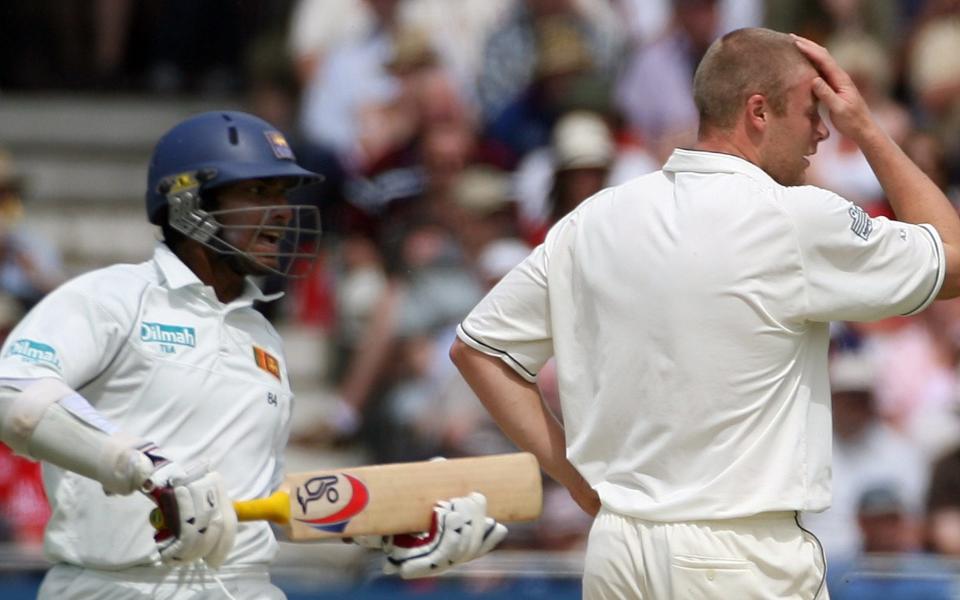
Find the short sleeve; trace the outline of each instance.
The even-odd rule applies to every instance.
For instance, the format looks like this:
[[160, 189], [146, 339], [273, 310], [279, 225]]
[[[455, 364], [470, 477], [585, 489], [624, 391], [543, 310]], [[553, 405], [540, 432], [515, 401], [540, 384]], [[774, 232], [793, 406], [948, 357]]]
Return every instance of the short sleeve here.
[[105, 370], [118, 350], [128, 329], [104, 308], [76, 287], [68, 285], [52, 292], [26, 315], [8, 336], [0, 353], [0, 378], [22, 378], [55, 377], [62, 379], [70, 388], [79, 389]]
[[816, 188], [800, 188], [793, 202], [787, 203], [793, 218], [801, 260], [801, 269], [806, 294], [803, 317], [812, 321], [846, 320], [867, 321], [898, 315], [910, 315], [926, 308], [937, 296], [945, 275], [945, 260], [941, 239], [933, 226], [908, 224], [883, 217], [871, 218], [863, 209], [836, 195]]
[[499, 357], [527, 381], [534, 382], [538, 372], [553, 354], [552, 336], [550, 324], [545, 248], [542, 244], [502, 279], [479, 303], [468, 315], [458, 327], [457, 334], [462, 341], [475, 349], [490, 355]]

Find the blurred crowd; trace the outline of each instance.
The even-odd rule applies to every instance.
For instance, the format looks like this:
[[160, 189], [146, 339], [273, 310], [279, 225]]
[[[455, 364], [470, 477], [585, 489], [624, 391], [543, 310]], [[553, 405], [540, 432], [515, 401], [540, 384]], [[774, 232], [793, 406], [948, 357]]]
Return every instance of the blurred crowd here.
[[[761, 25], [802, 34], [827, 46], [854, 79], [888, 132], [951, 199], [960, 202], [960, 0], [411, 0], [163, 1], [96, 0], [7, 4], [0, 19], [0, 45], [5, 55], [0, 90], [63, 90], [242, 97], [250, 110], [285, 130], [302, 165], [326, 176], [300, 199], [320, 204], [324, 234], [321, 258], [298, 281], [267, 283], [288, 292], [281, 305], [262, 308], [274, 321], [311, 328], [333, 348], [329, 365], [317, 365], [334, 395], [316, 428], [291, 440], [300, 446], [361, 445], [376, 463], [512, 451], [446, 357], [456, 324], [484, 293], [541, 241], [550, 225], [598, 190], [659, 168], [673, 148], [693, 143], [698, 119], [691, 97], [692, 74], [705, 49], [718, 35], [739, 27]], [[938, 598], [942, 558], [960, 557], [960, 303], [942, 301], [921, 315], [862, 325], [835, 324], [831, 372], [834, 388], [834, 508], [803, 520], [822, 540], [830, 561], [833, 598], [874, 597], [864, 554], [897, 553], [894, 569], [919, 573], [914, 584], [932, 586], [923, 597]], [[17, 227], [23, 187], [9, 158], [0, 154], [0, 329], [8, 327], [61, 277], [55, 251]], [[843, 195], [875, 216], [891, 215], [880, 186], [856, 145], [833, 130], [813, 159], [807, 180]], [[544, 518], [508, 539], [517, 546], [570, 550], [582, 546], [589, 523], [560, 489], [546, 484]], [[0, 505], [12, 506], [13, 471], [0, 460]], [[557, 406], [556, 373], [548, 366], [539, 381], [547, 402]]]

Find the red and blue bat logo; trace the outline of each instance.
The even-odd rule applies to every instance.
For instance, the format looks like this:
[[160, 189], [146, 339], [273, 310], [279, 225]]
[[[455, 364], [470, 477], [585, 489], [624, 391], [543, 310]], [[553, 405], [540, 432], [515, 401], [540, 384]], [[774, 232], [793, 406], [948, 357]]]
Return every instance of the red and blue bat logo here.
[[[362, 481], [343, 473], [342, 478], [337, 475], [328, 475], [311, 478], [296, 489], [296, 496], [304, 515], [306, 516], [308, 507], [312, 502], [319, 501], [324, 504], [329, 512], [326, 516], [308, 519], [296, 519], [318, 530], [340, 533], [345, 529], [351, 519], [365, 508], [369, 499], [369, 493]], [[316, 514], [319, 510], [313, 506], [312, 511]], [[318, 512], [325, 512], [321, 508]]]

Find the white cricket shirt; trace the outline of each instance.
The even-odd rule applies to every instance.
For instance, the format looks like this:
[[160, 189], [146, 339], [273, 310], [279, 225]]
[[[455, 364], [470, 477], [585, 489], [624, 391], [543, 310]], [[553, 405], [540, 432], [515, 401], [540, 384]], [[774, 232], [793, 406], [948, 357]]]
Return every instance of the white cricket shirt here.
[[643, 519], [665, 521], [735, 518], [768, 511], [824, 510], [830, 503], [831, 425], [827, 369], [828, 323], [832, 320], [868, 320], [920, 311], [932, 301], [942, 284], [945, 268], [941, 241], [934, 228], [869, 217], [851, 203], [818, 187], [782, 187], [755, 165], [732, 155], [677, 149], [662, 170], [598, 193], [554, 226], [543, 243], [484, 298], [457, 329], [461, 339], [476, 349], [501, 358], [528, 381], [555, 354], [569, 457], [610, 510]]
[[[224, 477], [229, 497], [243, 499], [265, 496], [280, 484], [283, 469], [282, 454], [288, 436], [292, 403], [279, 334], [251, 305], [255, 299], [271, 300], [279, 295], [265, 296], [249, 281], [241, 298], [224, 305], [165, 245], [159, 244], [152, 260], [136, 265], [116, 265], [80, 276], [51, 293], [11, 332], [0, 354], [0, 378], [58, 377], [82, 394], [97, 410], [123, 430], [159, 444], [162, 454], [185, 465], [202, 458]], [[44, 464], [44, 483], [53, 511], [45, 536], [45, 551], [51, 560], [107, 570], [153, 563], [159, 559], [147, 519], [153, 503], [142, 494], [106, 497], [99, 482]], [[242, 523], [227, 564], [269, 563], [278, 546], [266, 522]]]

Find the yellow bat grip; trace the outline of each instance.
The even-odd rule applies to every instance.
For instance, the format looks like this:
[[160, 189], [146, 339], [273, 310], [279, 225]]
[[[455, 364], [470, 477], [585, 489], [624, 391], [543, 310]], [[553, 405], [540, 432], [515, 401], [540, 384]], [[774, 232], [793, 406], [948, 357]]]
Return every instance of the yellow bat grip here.
[[284, 491], [277, 491], [269, 497], [243, 501], [235, 501], [233, 505], [239, 521], [246, 521], [267, 520], [282, 525], [287, 525], [290, 520], [290, 507], [289, 494]]
[[[289, 493], [282, 491], [277, 491], [269, 497], [243, 501], [234, 501], [233, 506], [237, 515], [238, 521], [248, 521], [267, 520], [282, 525], [288, 525], [290, 517]], [[165, 527], [164, 518], [158, 507], [150, 512], [150, 524], [159, 531]]]

